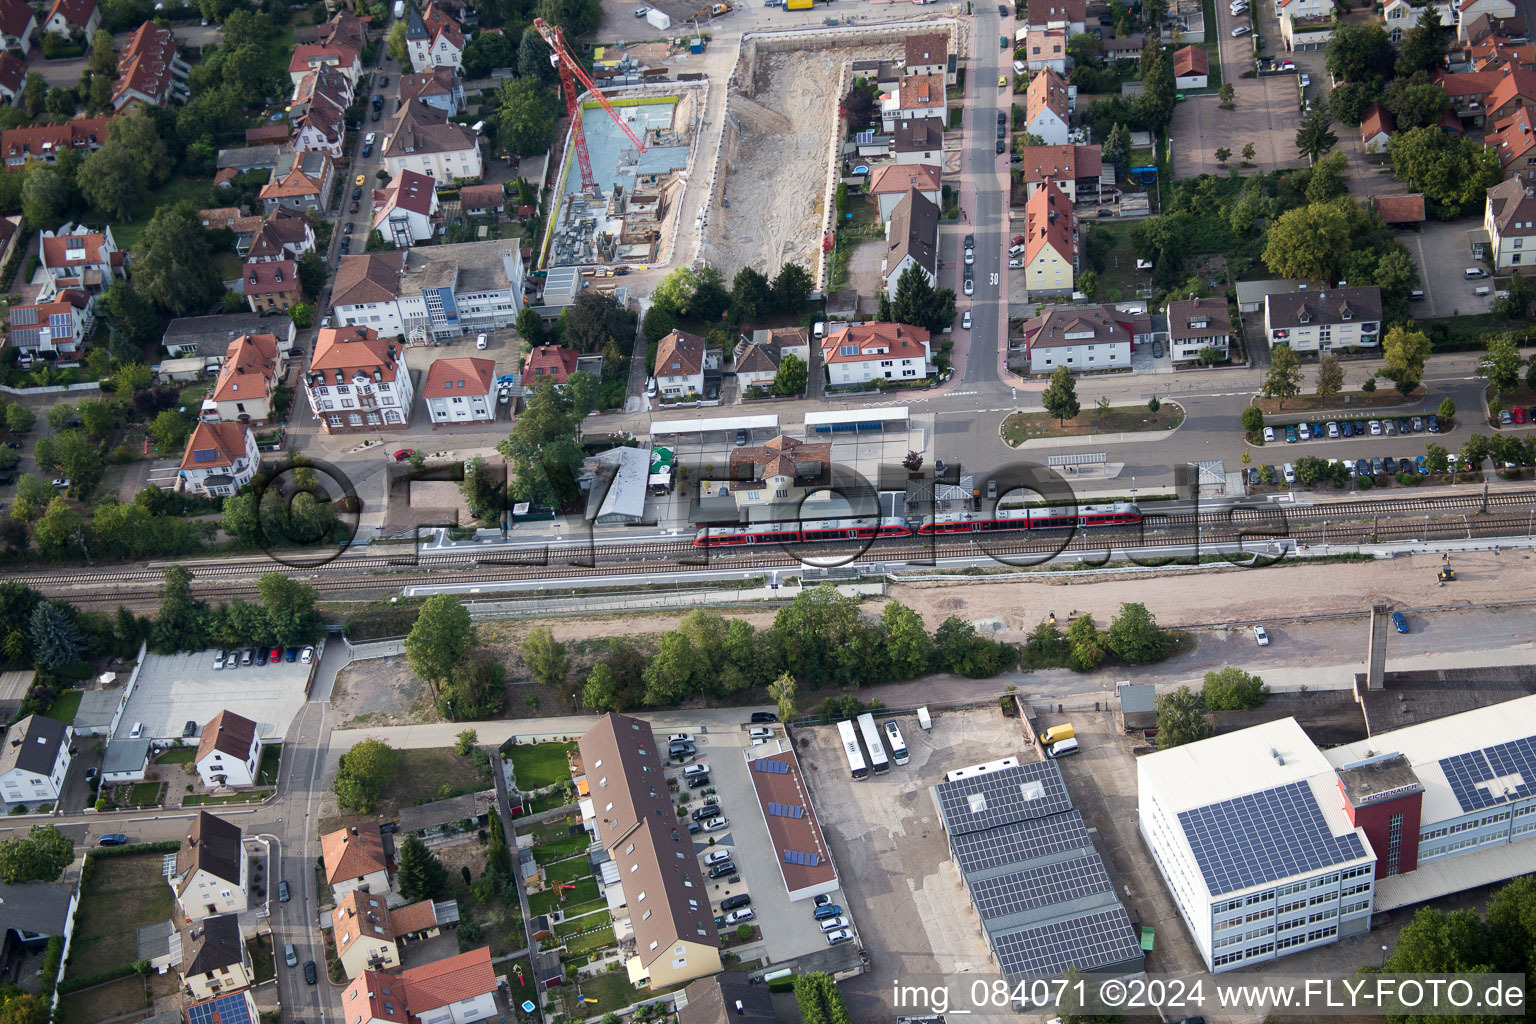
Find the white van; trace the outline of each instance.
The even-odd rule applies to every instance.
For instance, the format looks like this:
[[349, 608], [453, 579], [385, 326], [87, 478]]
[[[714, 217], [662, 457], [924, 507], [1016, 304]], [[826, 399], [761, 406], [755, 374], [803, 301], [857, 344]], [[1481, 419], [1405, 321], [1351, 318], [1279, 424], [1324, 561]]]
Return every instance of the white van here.
[[1471, 280], [1485, 278], [1488, 276], [1488, 272], [1485, 268], [1477, 267], [1469, 267], [1464, 270], [1465, 279]]
[[1294, 484], [1297, 479], [1294, 467], [1292, 463], [1286, 462], [1283, 467], [1283, 473], [1284, 479], [1287, 484]]
[[825, 336], [826, 332], [826, 322], [816, 322], [814, 326], [814, 337], [819, 340]]
[[1478, 297], [1488, 297], [1491, 293], [1491, 288], [1488, 286], [1481, 286], [1476, 288], [1474, 294]]
[[135, 739], [141, 738], [144, 730], [144, 726], [142, 722], [135, 722], [131, 731], [130, 738]]
[[1047, 754], [1052, 758], [1058, 758], [1078, 753], [1080, 749], [1079, 742], [1076, 738], [1067, 738], [1058, 741], [1047, 748]]

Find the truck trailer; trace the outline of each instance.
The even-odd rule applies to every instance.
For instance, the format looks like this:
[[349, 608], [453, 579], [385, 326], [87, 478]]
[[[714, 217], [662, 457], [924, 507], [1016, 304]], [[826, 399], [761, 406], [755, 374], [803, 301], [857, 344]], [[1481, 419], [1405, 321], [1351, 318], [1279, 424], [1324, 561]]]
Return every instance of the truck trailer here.
[[667, 14], [655, 8], [651, 8], [646, 14], [646, 21], [656, 29], [664, 31], [669, 29], [671, 25], [671, 20]]

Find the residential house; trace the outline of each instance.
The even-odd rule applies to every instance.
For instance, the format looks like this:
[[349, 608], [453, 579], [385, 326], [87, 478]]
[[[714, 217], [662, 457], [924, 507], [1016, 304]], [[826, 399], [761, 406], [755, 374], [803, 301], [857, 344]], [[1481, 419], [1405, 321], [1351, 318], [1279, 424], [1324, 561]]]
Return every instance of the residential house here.
[[1285, 344], [1297, 352], [1326, 352], [1346, 348], [1373, 347], [1379, 344], [1382, 310], [1380, 289], [1376, 286], [1339, 288], [1268, 295], [1265, 301], [1264, 328], [1270, 345]]
[[360, 324], [388, 335], [406, 334], [412, 341], [448, 340], [468, 333], [489, 332], [512, 326], [524, 304], [525, 270], [520, 250], [514, 242], [491, 241], [422, 247], [390, 253], [383, 252], [345, 256], [338, 267], [331, 298], [338, 325]]
[[[215, 1022], [228, 1021], [258, 1021], [260, 1016], [257, 1008], [253, 989], [248, 988], [215, 996], [210, 1000], [189, 1004], [182, 1012], [170, 1011], [148, 1019], [156, 1024], [178, 1024], [184, 1015], [187, 1020]], [[170, 1013], [176, 1014], [167, 1020]]]
[[903, 119], [897, 122], [894, 128], [892, 150], [896, 163], [901, 164], [917, 163], [922, 164], [939, 165], [943, 158], [942, 136], [943, 126], [941, 119], [925, 118]]
[[[219, 150], [216, 159], [216, 172], [229, 171], [228, 182], [238, 175], [249, 171], [263, 170], [269, 172], [274, 169], [282, 152], [281, 146], [274, 143], [268, 143]], [[280, 141], [286, 143], [288, 136], [288, 127], [284, 125]], [[216, 174], [217, 181], [220, 174]]]
[[361, 75], [362, 69], [360, 51], [347, 45], [315, 43], [295, 45], [288, 70], [292, 86], [297, 88], [306, 76], [321, 69], [329, 69], [341, 74], [355, 87]]
[[368, 970], [379, 971], [399, 967], [402, 961], [385, 892], [374, 893], [361, 889], [353, 889], [338, 899], [332, 915], [333, 940], [347, 977], [353, 979]]
[[1517, 6], [1510, 0], [1456, 0], [1456, 22], [1458, 39], [1468, 39], [1470, 25], [1485, 16], [1491, 19], [1511, 19], [1518, 15]]
[[1277, 0], [1282, 43], [1288, 51], [1310, 51], [1323, 49], [1332, 35], [1335, 17], [1334, 12], [1335, 0]]
[[1208, 53], [1203, 47], [1187, 45], [1174, 53], [1175, 87], [1181, 89], [1203, 89], [1208, 85], [1209, 62]]
[[898, 87], [881, 99], [882, 131], [893, 132], [900, 121], [924, 118], [938, 119], [941, 124], [947, 115], [945, 82], [942, 75], [922, 75], [903, 78]]
[[402, 429], [408, 424], [414, 393], [405, 352], [367, 327], [325, 328], [319, 332], [309, 371], [305, 376], [305, 389], [313, 413], [328, 433], [348, 433], [385, 428]]
[[17, 169], [34, 160], [52, 165], [56, 163], [58, 154], [66, 150], [76, 153], [82, 157], [97, 150], [106, 142], [108, 117], [74, 119], [59, 125], [47, 125], [9, 129], [0, 132], [0, 149], [7, 169]]
[[255, 313], [243, 312], [233, 314], [180, 318], [171, 321], [162, 337], [162, 345], [169, 359], [202, 356], [211, 368], [218, 368], [227, 357], [230, 345], [241, 335], [276, 333], [279, 353], [294, 345], [295, 329], [291, 320], [262, 317]]
[[[246, 243], [244, 254], [246, 263], [274, 262], [284, 260], [297, 260], [306, 253], [315, 249], [315, 236], [308, 218], [280, 205], [264, 218]], [[239, 246], [239, 236], [244, 218], [240, 218], [230, 227], [237, 232], [237, 249]]]
[[1511, 16], [1502, 18], [1485, 14], [1479, 15], [1469, 21], [1457, 22], [1457, 18], [1453, 17], [1442, 23], [1445, 27], [1454, 26], [1459, 33], [1458, 44], [1467, 45], [1476, 45], [1491, 37], [1496, 37], [1514, 40], [1527, 38], [1524, 15], [1517, 13]]
[[328, 21], [317, 28], [316, 41], [325, 47], [344, 47], [357, 53], [361, 54], [367, 43], [367, 23], [347, 9], [342, 8], [337, 10]]
[[1028, 373], [1046, 376], [1062, 366], [1073, 372], [1130, 367], [1133, 348], [1133, 317], [1106, 305], [1083, 307], [1049, 306], [1044, 313], [1024, 323], [1022, 330], [1022, 350]]
[[780, 434], [762, 446], [733, 448], [723, 479], [700, 480], [699, 493], [702, 499], [732, 499], [743, 520], [766, 521], [816, 518], [809, 505], [829, 497], [827, 489], [832, 483], [832, 445], [827, 442], [806, 442]]
[[438, 205], [433, 178], [413, 171], [402, 171], [386, 187], [373, 189], [373, 210], [372, 229], [381, 232], [385, 240], [399, 248], [407, 248], [417, 243], [430, 240], [432, 236]]
[[176, 971], [193, 999], [206, 999], [247, 988], [256, 982], [253, 961], [242, 937], [238, 916], [232, 913], [209, 916], [196, 923], [181, 922], [177, 928], [181, 957]]
[[882, 223], [888, 222], [897, 204], [910, 191], [915, 189], [936, 206], [941, 202], [942, 193], [939, 167], [930, 165], [893, 163], [877, 167], [870, 178], [868, 192], [876, 197]]
[[42, 23], [43, 30], [70, 40], [75, 40], [88, 45], [102, 26], [102, 17], [97, 0], [54, 0]]
[[9, 805], [35, 801], [57, 801], [60, 797], [71, 760], [72, 728], [68, 724], [34, 714], [24, 717], [10, 726], [0, 753], [0, 796]]
[[1527, 41], [1512, 39], [1497, 35], [1491, 35], [1475, 43], [1467, 43], [1463, 52], [1471, 71], [1498, 70], [1511, 65], [1529, 67], [1536, 63], [1536, 47]]
[[1367, 154], [1386, 156], [1391, 136], [1395, 129], [1394, 117], [1378, 103], [1372, 103], [1366, 109], [1362, 118], [1361, 127], [1362, 143]]
[[[1486, 191], [1484, 226], [1490, 240], [1490, 256], [1496, 270], [1501, 272], [1536, 263], [1536, 257], [1527, 262], [1522, 257], [1536, 252], [1536, 177], [1516, 174]], [[1524, 244], [1528, 241], [1533, 243], [1528, 247]]]
[[417, 171], [446, 186], [456, 179], [481, 178], [483, 170], [477, 134], [471, 127], [448, 121], [444, 110], [414, 100], [403, 104], [386, 129], [381, 153], [385, 168], [393, 179], [408, 170]]
[[945, 77], [947, 84], [954, 84], [949, 56], [949, 39], [947, 33], [939, 32], [908, 36], [905, 41], [904, 54], [904, 76], [920, 76], [937, 75]]
[[294, 151], [315, 151], [327, 154], [334, 160], [340, 160], [347, 133], [345, 112], [353, 100], [352, 85], [343, 74], [323, 67], [305, 75], [301, 80], [292, 99], [289, 114], [294, 130], [288, 144]]
[[1288, 14], [1294, 17], [1306, 19], [1330, 16], [1334, 11], [1336, 0], [1275, 0], [1275, 5], [1278, 15], [1283, 17]]
[[129, 254], [118, 249], [109, 226], [99, 231], [67, 223], [56, 231], [44, 230], [40, 232], [40, 263], [45, 276], [36, 301], [50, 302], [63, 290], [77, 290], [91, 297], [106, 291], [114, 281], [126, 279]]
[[180, 55], [178, 44], [171, 30], [151, 22], [144, 22], [132, 35], [119, 54], [116, 79], [111, 98], [114, 112], [136, 105], [165, 106], [186, 99], [188, 91], [185, 81], [189, 68]]
[[433, 360], [422, 390], [431, 422], [435, 424], [448, 423], [488, 422], [495, 419], [496, 405], [495, 363], [491, 359], [471, 357], [456, 357]]
[[808, 369], [810, 365], [809, 333], [804, 326], [753, 330], [751, 336], [741, 335], [733, 353], [738, 385], [741, 389], [771, 386], [785, 358], [792, 355], [799, 359]]
[[728, 971], [692, 982], [684, 991], [684, 998], [679, 1001], [678, 1024], [779, 1024], [780, 1019], [774, 1009], [768, 986], [754, 983], [739, 972]]
[[827, 334], [821, 344], [828, 383], [835, 386], [861, 383], [874, 380], [914, 381], [928, 377], [931, 356], [929, 332], [924, 328], [896, 323], [872, 322], [845, 326]]
[[704, 389], [705, 339], [682, 330], [674, 330], [659, 340], [655, 365], [655, 379], [661, 396], [679, 398], [690, 394], [701, 395]]
[[939, 207], [915, 189], [909, 189], [894, 209], [887, 225], [887, 249], [882, 268], [885, 290], [889, 298], [894, 300], [901, 276], [910, 267], [917, 267], [932, 284], [937, 283]]
[[406, 30], [406, 42], [413, 70], [418, 73], [433, 67], [461, 68], [466, 41], [461, 26], [439, 3], [432, 2], [420, 13], [411, 9]]
[[253, 433], [245, 423], [199, 421], [194, 427], [185, 449], [179, 472], [177, 489], [194, 493], [204, 497], [220, 497], [236, 495], [254, 477], [260, 467], [260, 453]]
[[1030, 196], [1025, 206], [1025, 250], [1023, 254], [1025, 280], [1029, 297], [1071, 294], [1080, 256], [1078, 223], [1070, 202], [1055, 182], [1047, 181]]
[[609, 713], [582, 736], [578, 743], [589, 798], [582, 803], [584, 825], [604, 847], [614, 865], [621, 893], [607, 895], [610, 908], [627, 910], [634, 943], [625, 950], [628, 981], [658, 990], [718, 972], [721, 968], [719, 937], [712, 913], [706, 879], [686, 830], [680, 826], [663, 773], [663, 758], [649, 722]]
[[0, 961], [14, 969], [28, 955], [42, 956], [51, 938], [69, 936], [75, 925], [79, 899], [79, 878], [72, 874], [67, 881], [54, 882], [28, 881], [12, 884], [0, 883]]
[[1426, 219], [1425, 199], [1421, 193], [1408, 194], [1372, 195], [1369, 201], [1371, 206], [1386, 224], [1395, 226], [1424, 223]]
[[24, 62], [9, 51], [0, 52], [0, 99], [13, 104], [20, 98], [24, 87], [27, 67]]
[[1029, 71], [1033, 73], [1048, 69], [1062, 76], [1067, 75], [1067, 34], [1065, 28], [1050, 28], [1042, 30], [1030, 30], [1027, 34], [1024, 43], [1025, 56], [1024, 60]]
[[1086, 199], [1099, 197], [1100, 177], [1103, 172], [1101, 147], [1097, 145], [1063, 145], [1059, 146], [1032, 146], [1021, 149], [1013, 167], [1021, 172], [1026, 191], [1026, 198], [1033, 195], [1047, 180], [1053, 182], [1073, 204]]
[[499, 183], [464, 186], [460, 188], [460, 206], [465, 214], [475, 216], [489, 215], [494, 219], [498, 219], [506, 207], [508, 199], [505, 186]]
[[488, 946], [403, 970], [364, 970], [341, 994], [343, 1024], [463, 1024], [492, 1019], [498, 1012], [495, 997], [498, 985]]
[[249, 866], [243, 847], [243, 835], [239, 827], [202, 810], [194, 818], [177, 850], [170, 880], [183, 916], [192, 923], [217, 915], [243, 912], [248, 908]]
[[382, 833], [376, 824], [368, 823], [334, 831], [321, 837], [322, 859], [326, 880], [337, 898], [355, 890], [386, 896], [390, 889], [389, 877], [393, 871], [393, 858], [386, 849]]
[[[32, 46], [38, 27], [33, 8], [23, 0], [3, 0], [0, 4], [0, 49], [17, 52], [24, 58]], [[96, 0], [84, 0], [94, 10]], [[66, 0], [56, 0], [56, 8]]]
[[1099, 52], [1106, 61], [1111, 62], [1122, 60], [1137, 60], [1145, 47], [1146, 41], [1145, 35], [1137, 35], [1105, 38], [1100, 41]]
[[1064, 28], [1070, 36], [1085, 32], [1086, 12], [1086, 0], [1027, 0], [1024, 20], [1028, 31], [1057, 27]]
[[399, 100], [402, 106], [407, 102], [414, 101], [443, 110], [449, 118], [457, 116], [465, 108], [465, 98], [462, 81], [450, 67], [436, 66], [415, 74], [401, 76], [399, 83]]
[[1480, 125], [1487, 109], [1490, 96], [1504, 76], [1502, 70], [1451, 73], [1437, 68], [1432, 74], [1434, 82], [1442, 87], [1457, 117], [1469, 119], [1476, 125]]
[[564, 384], [577, 367], [578, 354], [575, 350], [556, 345], [542, 345], [532, 348], [525, 358], [522, 366], [521, 381], [524, 388], [531, 388], [542, 381], [551, 380], [558, 384]]
[[1442, 2], [1431, 4], [1414, 4], [1407, 0], [1387, 0], [1383, 7], [1382, 16], [1388, 32], [1389, 40], [1395, 44], [1400, 43], [1408, 31], [1417, 25], [1419, 21], [1430, 8], [1434, 8], [1444, 29], [1453, 29], [1457, 22], [1457, 15], [1454, 2]]
[[327, 212], [336, 189], [337, 174], [336, 165], [328, 153], [321, 151], [283, 151], [274, 167], [268, 184], [262, 188], [260, 195], [264, 211], [269, 213], [281, 206], [300, 212], [312, 210], [322, 213]]
[[8, 309], [10, 327], [9, 346], [19, 351], [19, 362], [26, 364], [36, 359], [72, 361], [79, 357], [94, 323], [94, 299], [72, 288], [56, 293], [52, 301], [12, 306]]
[[243, 269], [242, 290], [253, 312], [287, 312], [304, 299], [295, 260], [287, 259], [265, 262], [246, 262]]
[[261, 753], [257, 723], [227, 710], [220, 710], [203, 728], [194, 761], [197, 773], [207, 788], [247, 788], [255, 785]]
[[1219, 352], [1223, 360], [1228, 356], [1232, 332], [1228, 303], [1223, 296], [1171, 301], [1167, 310], [1171, 358], [1174, 362], [1198, 360], [1204, 350], [1213, 349]]
[[1489, 96], [1485, 113], [1486, 121], [1490, 122], [1510, 116], [1518, 111], [1536, 103], [1536, 72], [1525, 66], [1510, 64], [1499, 69], [1501, 78]]
[[1026, 91], [1026, 106], [1025, 131], [1037, 135], [1045, 145], [1059, 146], [1068, 144], [1069, 138], [1068, 120], [1070, 115], [1068, 83], [1054, 71], [1046, 70], [1032, 77]]

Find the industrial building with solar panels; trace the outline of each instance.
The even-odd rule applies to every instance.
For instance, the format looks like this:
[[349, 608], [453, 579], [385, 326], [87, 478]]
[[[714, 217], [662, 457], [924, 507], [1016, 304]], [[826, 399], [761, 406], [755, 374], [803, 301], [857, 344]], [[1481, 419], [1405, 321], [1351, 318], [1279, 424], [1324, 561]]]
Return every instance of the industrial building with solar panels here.
[[1140, 829], [1209, 969], [1219, 972], [1245, 967], [1368, 931], [1372, 914], [1511, 878], [1536, 870], [1536, 696], [1529, 696], [1388, 732], [1322, 752], [1292, 718], [1284, 719], [1144, 756], [1138, 761]]
[[1071, 968], [1084, 972], [1123, 975], [1143, 970], [1143, 950], [1078, 810], [1074, 808], [1055, 760], [1024, 764], [1012, 757], [952, 771], [932, 790], [950, 845], [1001, 973], [1012, 983], [1035, 977], [1056, 977]]

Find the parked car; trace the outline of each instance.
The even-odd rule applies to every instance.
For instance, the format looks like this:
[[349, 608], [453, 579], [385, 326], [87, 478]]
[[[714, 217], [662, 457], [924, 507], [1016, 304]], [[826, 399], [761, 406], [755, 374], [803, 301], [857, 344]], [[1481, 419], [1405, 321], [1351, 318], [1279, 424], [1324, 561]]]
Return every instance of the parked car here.
[[821, 932], [826, 933], [849, 927], [851, 923], [845, 916], [838, 916], [824, 920], [820, 924]]
[[1372, 475], [1380, 475], [1386, 472], [1382, 458], [1378, 457], [1373, 457], [1371, 463]]
[[283, 652], [281, 648], [273, 647], [269, 653], [269, 659], [271, 663], [276, 664], [281, 662], [283, 657]]
[[1432, 434], [1438, 434], [1440, 431], [1440, 424], [1437, 415], [1428, 415], [1426, 418], [1426, 424], [1428, 432]]
[[1384, 472], [1388, 475], [1394, 475], [1397, 471], [1397, 461], [1391, 457], [1382, 457]]
[[315, 961], [311, 960], [305, 962], [303, 970], [306, 982], [311, 985], [315, 985], [317, 981], [317, 969]]
[[301, 653], [300, 661], [304, 664], [309, 664], [313, 661], [314, 655], [314, 648], [311, 646], [306, 646]]
[[1269, 426], [1263, 427], [1263, 440], [1267, 443], [1273, 443], [1276, 437], [1274, 428]]
[[723, 911], [730, 911], [745, 907], [750, 906], [752, 901], [750, 894], [738, 894], [728, 897], [720, 902], [720, 909]]
[[750, 717], [751, 724], [768, 723], [776, 723], [778, 720], [777, 714], [770, 712], [753, 712]]
[[1394, 626], [1399, 633], [1405, 634], [1410, 632], [1409, 626], [1405, 616], [1401, 611], [1394, 611], [1391, 617]]
[[707, 775], [710, 770], [709, 766], [705, 764], [694, 764], [686, 767], [683, 772], [683, 776], [689, 778], [701, 775]]
[[840, 905], [832, 904], [826, 904], [815, 908], [813, 912], [813, 918], [819, 921], [838, 916], [842, 913], [842, 909]]
[[962, 319], [962, 329], [970, 331], [972, 322], [970, 310], [966, 310], [963, 314]]
[[406, 460], [416, 453], [416, 449], [404, 448], [395, 451], [392, 456], [396, 462], [401, 462]]
[[761, 739], [770, 739], [774, 734], [774, 729], [767, 727], [754, 727], [749, 730], [749, 738], [754, 740]]
[[733, 911], [726, 915], [723, 920], [726, 925], [732, 925], [742, 923], [754, 919], [756, 913], [750, 907]]
[[223, 650], [215, 652], [212, 666], [214, 670], [223, 670], [225, 662], [225, 656]]
[[284, 653], [284, 659], [285, 663], [293, 663], [297, 660], [299, 649], [296, 647], [288, 647]]
[[731, 852], [724, 849], [715, 849], [706, 854], [703, 861], [707, 865], [714, 865], [731, 859]]
[[703, 774], [689, 778], [687, 788], [691, 790], [710, 785], [711, 781], [709, 774]]
[[[1509, 410], [1501, 410], [1499, 414], [1499, 424], [1502, 426], [1508, 426], [1512, 424], [1513, 420], [1512, 416]], [[54, 486], [61, 486], [56, 481]]]
[[198, 725], [195, 720], [187, 720], [184, 724], [182, 735], [184, 739], [193, 737], [197, 734]]
[[669, 743], [680, 743], [678, 742], [690, 743], [694, 741], [694, 736], [689, 733], [678, 733], [669, 735], [668, 739]]
[[739, 447], [747, 445], [748, 439], [747, 428], [741, 427], [737, 429], [735, 439], [735, 445]]
[[696, 821], [690, 821], [688, 824], [688, 831], [690, 835], [698, 835], [702, 830], [702, 826], [700, 822]]
[[831, 901], [830, 895], [825, 893], [815, 896], [813, 902], [813, 907], [818, 908], [829, 905]]
[[87, 768], [85, 775], [86, 780], [88, 783], [95, 780], [99, 773], [96, 767]]
[[1231, 34], [1234, 38], [1243, 36], [1248, 34], [1252, 31], [1250, 26], [1240, 24], [1232, 30]]
[[70, 479], [66, 477], [61, 477], [57, 478], [53, 478], [51, 484], [54, 488], [65, 489], [71, 485]]
[[1337, 422], [1327, 422], [1326, 427], [1327, 438], [1336, 439], [1341, 436], [1339, 425]]
[[1419, 433], [1425, 430], [1423, 417], [1417, 416], [1411, 417], [1411, 428], [1414, 433]]
[[1285, 435], [1285, 439], [1287, 443], [1296, 443], [1299, 439], [1296, 425], [1287, 425], [1284, 427]]
[[113, 846], [126, 845], [128, 841], [126, 834], [120, 833], [109, 833], [101, 836], [98, 840], [99, 846]]
[[291, 898], [291, 892], [289, 884], [287, 880], [279, 881], [278, 890], [279, 901], [283, 903], [289, 902]]
[[289, 967], [297, 966], [298, 960], [296, 950], [292, 943], [286, 943], [284, 949], [285, 964]]
[[1355, 463], [1354, 468], [1357, 476], [1364, 476], [1370, 474], [1371, 466], [1367, 459], [1358, 459]]
[[974, 283], [972, 278], [968, 277], [964, 279], [963, 291], [966, 296], [970, 296], [974, 294]]
[[240, 663], [242, 667], [248, 667], [252, 665], [255, 652], [251, 649], [244, 649], [241, 654]]
[[1297, 426], [1298, 437], [1300, 441], [1306, 441], [1310, 440], [1312, 436], [1312, 432], [1308, 424], [1302, 423]]
[[709, 819], [703, 823], [704, 831], [709, 832], [721, 831], [729, 826], [729, 820], [722, 816]]
[[1417, 471], [1421, 475], [1428, 475], [1429, 471], [1427, 465], [1427, 456], [1421, 455], [1415, 459]]
[[1254, 625], [1254, 633], [1257, 644], [1262, 647], [1269, 645], [1270, 639], [1264, 626], [1260, 625]]
[[708, 871], [708, 876], [712, 879], [717, 878], [734, 873], [737, 869], [731, 860], [727, 859], [710, 867]]
[[1285, 483], [1290, 484], [1296, 483], [1297, 477], [1292, 463], [1286, 462], [1282, 468], [1282, 472]]
[[1371, 436], [1383, 436], [1383, 426], [1381, 421], [1377, 420], [1371, 420], [1368, 425]]
[[828, 945], [835, 945], [844, 942], [849, 941], [854, 937], [850, 929], [843, 929], [829, 933], [825, 935]]

